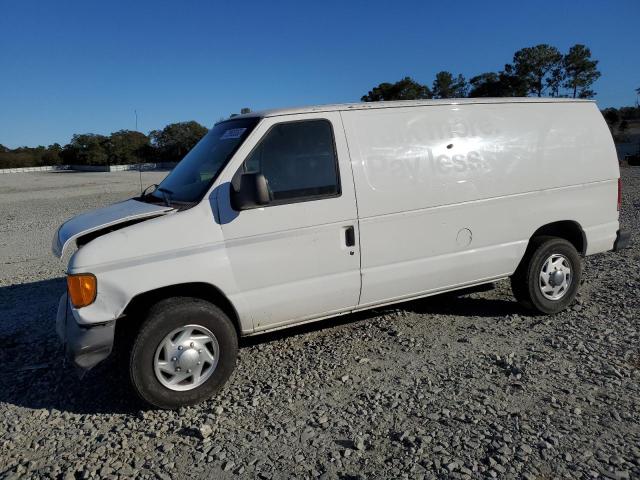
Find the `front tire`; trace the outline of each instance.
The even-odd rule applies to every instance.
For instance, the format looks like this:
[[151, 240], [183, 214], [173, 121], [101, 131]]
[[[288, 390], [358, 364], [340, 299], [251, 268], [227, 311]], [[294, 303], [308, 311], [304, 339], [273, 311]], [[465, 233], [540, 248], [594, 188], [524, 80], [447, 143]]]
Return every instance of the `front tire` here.
[[581, 280], [582, 268], [581, 258], [573, 245], [567, 241], [556, 237], [542, 236], [532, 239], [526, 253], [517, 270], [511, 278], [512, 289], [515, 297], [524, 307], [546, 314], [555, 314], [567, 308], [574, 300]]
[[171, 409], [200, 403], [219, 391], [234, 370], [238, 351], [238, 338], [232, 322], [219, 308], [209, 302], [196, 298], [178, 297], [160, 301], [151, 308], [134, 341], [130, 357], [129, 370], [132, 386], [141, 399], [153, 406], [164, 409]]

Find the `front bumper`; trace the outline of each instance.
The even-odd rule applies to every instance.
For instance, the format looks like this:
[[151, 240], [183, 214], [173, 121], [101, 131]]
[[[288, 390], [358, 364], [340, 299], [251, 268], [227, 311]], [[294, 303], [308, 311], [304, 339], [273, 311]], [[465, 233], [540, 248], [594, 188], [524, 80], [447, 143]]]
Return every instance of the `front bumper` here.
[[631, 237], [631, 233], [628, 231], [617, 230], [616, 239], [613, 247], [613, 251], [617, 251], [628, 248], [630, 245]]
[[113, 347], [115, 328], [115, 321], [100, 324], [92, 326], [79, 326], [71, 311], [71, 306], [68, 299], [67, 292], [60, 299], [58, 307], [56, 322], [56, 331], [64, 347], [65, 355], [77, 368], [87, 371], [109, 356]]

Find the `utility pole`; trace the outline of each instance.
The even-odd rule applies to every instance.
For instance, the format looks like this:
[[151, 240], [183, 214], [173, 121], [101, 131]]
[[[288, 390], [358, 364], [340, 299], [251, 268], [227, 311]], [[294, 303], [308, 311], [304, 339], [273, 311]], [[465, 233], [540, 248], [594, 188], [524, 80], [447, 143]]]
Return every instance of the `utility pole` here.
[[135, 121], [135, 131], [138, 131], [138, 117], [137, 110], [134, 109]]

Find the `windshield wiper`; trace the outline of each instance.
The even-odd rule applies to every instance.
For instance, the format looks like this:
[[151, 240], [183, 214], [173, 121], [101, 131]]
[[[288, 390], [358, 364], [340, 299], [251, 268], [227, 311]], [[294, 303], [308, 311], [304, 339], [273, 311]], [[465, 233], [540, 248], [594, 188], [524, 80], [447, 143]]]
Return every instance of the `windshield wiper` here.
[[171, 199], [170, 199], [174, 192], [168, 189], [161, 187], [157, 187], [157, 189], [156, 190], [162, 193], [163, 199], [167, 207], [171, 207]]
[[[147, 195], [151, 195], [158, 187], [158, 184], [151, 184], [144, 189], [141, 194], [141, 198], [143, 198], [147, 196]], [[152, 187], [153, 189], [150, 193], [149, 191]]]

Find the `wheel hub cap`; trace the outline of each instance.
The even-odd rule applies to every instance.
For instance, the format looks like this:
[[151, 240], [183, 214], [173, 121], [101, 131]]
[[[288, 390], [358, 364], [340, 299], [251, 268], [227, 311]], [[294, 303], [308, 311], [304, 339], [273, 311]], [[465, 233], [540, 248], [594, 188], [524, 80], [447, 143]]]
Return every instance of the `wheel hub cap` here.
[[182, 369], [190, 369], [195, 367], [200, 356], [195, 348], [189, 348], [182, 351], [174, 364]]
[[571, 285], [572, 279], [571, 265], [566, 257], [560, 254], [553, 254], [544, 262], [539, 275], [539, 287], [542, 294], [547, 298], [551, 300], [559, 300], [565, 295]]
[[207, 328], [197, 325], [185, 325], [167, 334], [157, 347], [154, 358], [154, 371], [157, 379], [165, 387], [175, 391], [184, 391], [196, 388], [208, 380], [216, 368], [219, 357], [219, 346], [215, 335]]
[[556, 270], [553, 274], [551, 274], [549, 279], [552, 286], [562, 285], [562, 282], [563, 284], [565, 278], [565, 274], [561, 271], [560, 270]]

